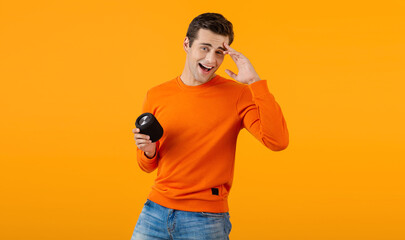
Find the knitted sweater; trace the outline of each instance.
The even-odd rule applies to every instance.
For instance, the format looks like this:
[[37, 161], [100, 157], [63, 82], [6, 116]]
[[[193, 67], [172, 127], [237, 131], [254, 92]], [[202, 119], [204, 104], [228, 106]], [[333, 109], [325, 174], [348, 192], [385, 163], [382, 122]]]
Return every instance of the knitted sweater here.
[[241, 129], [245, 128], [268, 148], [274, 151], [284, 150], [287, 146], [289, 141], [288, 130], [280, 107], [268, 89], [266, 80], [261, 80], [249, 85], [242, 84], [217, 75], [207, 83], [196, 86], [185, 85], [179, 77], [150, 89], [147, 94], [143, 107], [143, 112], [153, 113], [164, 129], [163, 137], [157, 142], [157, 154], [151, 159], [147, 158], [142, 150], [137, 149], [137, 158], [140, 168], [146, 172], [151, 172], [157, 168], [157, 177], [148, 198], [152, 201], [169, 208], [186, 211], [211, 212], [228, 212], [228, 195], [232, 185], [237, 137]]

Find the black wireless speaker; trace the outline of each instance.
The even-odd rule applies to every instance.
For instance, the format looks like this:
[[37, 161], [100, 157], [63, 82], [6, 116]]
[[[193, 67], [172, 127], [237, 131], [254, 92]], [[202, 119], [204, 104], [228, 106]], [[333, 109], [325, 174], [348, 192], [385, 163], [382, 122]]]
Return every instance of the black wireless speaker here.
[[162, 137], [163, 133], [163, 129], [162, 127], [156, 118], [153, 114], [147, 112], [140, 115], [137, 119], [135, 123], [135, 126], [140, 129], [140, 133], [142, 134], [149, 135], [152, 142], [156, 142], [157, 141]]

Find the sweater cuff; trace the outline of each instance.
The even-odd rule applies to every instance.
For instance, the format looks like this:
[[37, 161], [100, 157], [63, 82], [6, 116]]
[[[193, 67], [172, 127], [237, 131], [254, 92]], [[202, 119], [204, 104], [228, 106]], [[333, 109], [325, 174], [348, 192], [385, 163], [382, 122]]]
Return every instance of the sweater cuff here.
[[260, 96], [265, 95], [270, 93], [267, 84], [267, 80], [260, 80], [258, 81], [253, 83], [249, 85], [248, 85], [251, 91], [254, 98]]

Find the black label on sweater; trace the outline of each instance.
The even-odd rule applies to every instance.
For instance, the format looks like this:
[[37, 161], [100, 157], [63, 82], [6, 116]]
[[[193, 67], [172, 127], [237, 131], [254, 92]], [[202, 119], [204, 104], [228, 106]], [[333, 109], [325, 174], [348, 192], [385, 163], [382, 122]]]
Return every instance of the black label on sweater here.
[[211, 189], [212, 191], [212, 195], [219, 195], [219, 189], [217, 188], [213, 188]]

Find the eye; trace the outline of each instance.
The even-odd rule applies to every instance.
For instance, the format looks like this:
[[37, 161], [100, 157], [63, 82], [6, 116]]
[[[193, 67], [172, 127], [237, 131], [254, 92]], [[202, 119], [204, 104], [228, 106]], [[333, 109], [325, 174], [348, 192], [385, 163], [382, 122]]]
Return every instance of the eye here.
[[207, 49], [207, 47], [202, 47], [201, 49], [204, 51], [208, 50]]
[[224, 52], [220, 51], [215, 52], [220, 55], [223, 55], [223, 53]]

